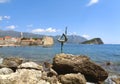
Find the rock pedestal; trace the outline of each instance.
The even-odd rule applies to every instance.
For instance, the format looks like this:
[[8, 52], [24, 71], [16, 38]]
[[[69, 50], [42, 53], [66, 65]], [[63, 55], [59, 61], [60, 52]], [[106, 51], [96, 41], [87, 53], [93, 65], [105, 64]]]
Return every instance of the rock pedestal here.
[[59, 75], [61, 74], [76, 73], [82, 73], [85, 77], [87, 81], [92, 82], [96, 82], [94, 83], [98, 82], [97, 83], [105, 80], [108, 76], [108, 74], [103, 68], [96, 64], [90, 61], [90, 59], [86, 56], [74, 56], [70, 54], [58, 54], [54, 57], [53, 62], [53, 68]]

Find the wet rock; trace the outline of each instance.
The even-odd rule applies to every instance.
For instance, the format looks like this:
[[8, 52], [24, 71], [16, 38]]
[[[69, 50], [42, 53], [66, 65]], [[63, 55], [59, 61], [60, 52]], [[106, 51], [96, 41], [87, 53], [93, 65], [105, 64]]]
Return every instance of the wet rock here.
[[70, 73], [72, 74], [61, 75], [59, 78], [60, 82], [63, 84], [86, 84], [86, 81], [83, 75], [79, 73], [78, 74], [74, 74]]
[[1, 68], [0, 71], [0, 75], [10, 74], [13, 73], [13, 70], [9, 68]]
[[23, 62], [23, 58], [15, 57], [7, 57], [3, 59], [3, 63], [2, 64], [9, 68], [13, 69], [13, 71], [16, 71], [17, 67], [18, 66]]
[[62, 74], [75, 73], [82, 73], [85, 77], [87, 80], [87, 81], [92, 82], [99, 83], [97, 82], [104, 81], [108, 76], [108, 74], [103, 68], [96, 64], [90, 61], [90, 59], [86, 56], [74, 56], [70, 54], [66, 54], [62, 53], [63, 54], [58, 54], [54, 57], [53, 62], [53, 68], [58, 74]]
[[38, 63], [32, 62], [24, 62], [26, 63], [22, 63], [22, 64], [18, 66], [18, 69], [32, 69], [39, 70], [43, 71], [43, 67], [42, 66], [37, 64]]

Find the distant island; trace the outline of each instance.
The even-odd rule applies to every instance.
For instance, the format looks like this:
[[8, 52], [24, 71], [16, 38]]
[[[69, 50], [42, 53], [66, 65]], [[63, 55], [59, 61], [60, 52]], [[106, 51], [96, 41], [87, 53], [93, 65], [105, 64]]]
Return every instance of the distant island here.
[[93, 39], [82, 42], [81, 44], [104, 44], [102, 40], [100, 39], [102, 38], [93, 38]]

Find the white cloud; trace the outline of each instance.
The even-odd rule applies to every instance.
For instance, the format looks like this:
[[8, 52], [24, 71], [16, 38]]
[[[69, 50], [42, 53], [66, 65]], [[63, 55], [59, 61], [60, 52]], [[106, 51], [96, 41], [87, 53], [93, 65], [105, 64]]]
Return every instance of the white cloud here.
[[9, 16], [0, 16], [0, 21], [4, 20], [5, 19], [9, 20], [11, 17]]
[[10, 19], [12, 17], [8, 16], [5, 16], [2, 18], [6, 19]]
[[11, 0], [0, 0], [0, 3], [6, 3], [10, 1]]
[[0, 15], [0, 21], [4, 20], [3, 19], [2, 15], [1, 17]]
[[90, 2], [86, 5], [88, 6], [92, 6], [90, 5], [96, 4], [100, 1], [98, 0], [90, 0]]
[[69, 35], [78, 35], [77, 32], [68, 32]]
[[12, 25], [5, 27], [8, 29], [12, 29], [13, 30], [18, 26]]
[[31, 33], [38, 33], [45, 32], [45, 30], [43, 29], [35, 29], [31, 31], [33, 32]]
[[50, 28], [49, 28], [44, 31], [48, 32], [56, 32], [56, 29]]
[[44, 29], [40, 28], [32, 30], [32, 33], [50, 33], [57, 32], [57, 30], [53, 28], [49, 27], [51, 28]]
[[85, 38], [88, 39], [90, 36], [86, 34], [85, 34], [81, 36]]

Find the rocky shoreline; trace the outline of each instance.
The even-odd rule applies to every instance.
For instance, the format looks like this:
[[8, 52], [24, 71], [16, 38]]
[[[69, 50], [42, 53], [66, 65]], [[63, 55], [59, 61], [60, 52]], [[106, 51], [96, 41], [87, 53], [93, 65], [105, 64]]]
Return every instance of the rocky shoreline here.
[[86, 56], [78, 56], [70, 54], [66, 54], [62, 53], [61, 54], [57, 54], [53, 59], [53, 63], [51, 64], [47, 62], [41, 63], [39, 63], [27, 60], [23, 58], [15, 57], [10, 57], [4, 58], [0, 60], [0, 84], [120, 84], [120, 78], [115, 76], [110, 76], [110, 74], [104, 69], [99, 65], [93, 62]]

